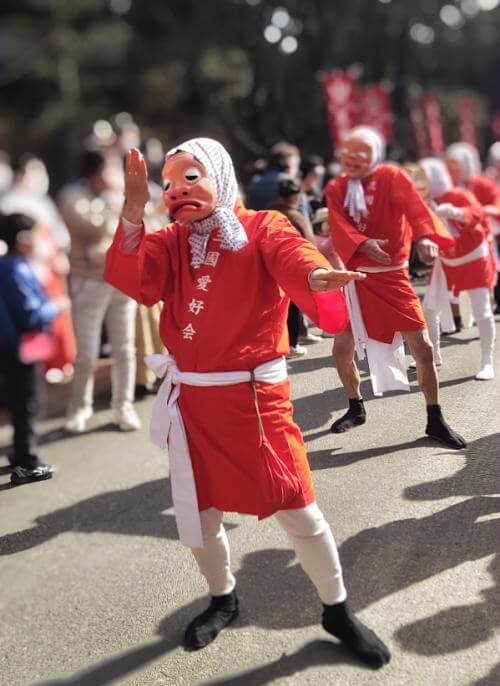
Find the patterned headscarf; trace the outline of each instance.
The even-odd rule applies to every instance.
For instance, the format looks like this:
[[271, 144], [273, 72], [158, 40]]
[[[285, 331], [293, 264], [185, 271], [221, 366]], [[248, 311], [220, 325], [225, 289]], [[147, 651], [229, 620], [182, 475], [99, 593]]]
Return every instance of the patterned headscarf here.
[[203, 263], [210, 235], [213, 230], [218, 228], [221, 236], [221, 247], [226, 250], [234, 252], [239, 251], [247, 245], [248, 239], [244, 229], [234, 212], [234, 208], [238, 192], [236, 176], [231, 158], [223, 146], [218, 142], [209, 138], [196, 138], [187, 141], [169, 151], [166, 156], [166, 159], [179, 152], [187, 152], [192, 154], [205, 168], [209, 176], [215, 184], [217, 193], [217, 202], [213, 213], [203, 220], [187, 223], [191, 230], [188, 240], [191, 247], [191, 266], [196, 269]]
[[432, 200], [440, 197], [453, 188], [453, 184], [445, 163], [441, 159], [430, 157], [422, 159], [419, 163], [426, 173], [429, 183], [429, 195]]
[[[348, 133], [345, 140], [356, 139], [360, 140], [369, 145], [372, 151], [372, 161], [368, 173], [372, 173], [377, 165], [383, 161], [385, 157], [385, 142], [382, 136], [375, 130], [369, 127], [360, 126], [353, 129]], [[363, 215], [367, 215], [367, 209], [362, 179], [349, 179], [344, 205], [347, 209], [350, 216], [358, 223]]]
[[462, 167], [464, 175], [464, 181], [467, 182], [473, 177], [479, 175], [481, 172], [481, 163], [477, 149], [471, 144], [463, 142], [459, 142], [451, 145], [446, 149], [446, 156], [460, 163]]

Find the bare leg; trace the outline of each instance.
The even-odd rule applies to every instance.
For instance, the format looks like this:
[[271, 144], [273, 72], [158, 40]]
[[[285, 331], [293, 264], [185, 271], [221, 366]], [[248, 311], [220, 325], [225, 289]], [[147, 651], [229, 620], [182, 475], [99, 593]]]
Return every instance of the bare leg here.
[[436, 367], [442, 365], [442, 359], [440, 347], [440, 320], [439, 315], [436, 311], [430, 310], [425, 310], [424, 312], [428, 328], [429, 337], [433, 346], [433, 351], [434, 363]]
[[447, 423], [443, 417], [439, 403], [439, 389], [437, 372], [433, 360], [433, 348], [429, 338], [427, 330], [419, 331], [402, 332], [416, 363], [417, 375], [420, 388], [424, 395], [427, 407], [427, 417], [426, 434], [452, 448], [459, 449], [466, 447], [466, 443], [462, 436], [453, 430]]
[[336, 335], [334, 339], [333, 354], [339, 376], [349, 398], [360, 398], [360, 376], [354, 358], [354, 354], [355, 348], [353, 335], [349, 330]]
[[420, 389], [424, 395], [427, 405], [434, 405], [439, 403], [439, 394], [438, 377], [433, 358], [433, 347], [426, 329], [422, 331], [418, 331], [402, 332], [405, 340], [416, 363], [417, 377]]
[[360, 377], [358, 369], [354, 360], [354, 339], [351, 332], [347, 331], [335, 336], [333, 350], [333, 354], [339, 376], [348, 396], [349, 402], [349, 409], [345, 414], [333, 423], [330, 429], [332, 433], [342, 433], [356, 426], [363, 425], [366, 421], [366, 412], [360, 390]]

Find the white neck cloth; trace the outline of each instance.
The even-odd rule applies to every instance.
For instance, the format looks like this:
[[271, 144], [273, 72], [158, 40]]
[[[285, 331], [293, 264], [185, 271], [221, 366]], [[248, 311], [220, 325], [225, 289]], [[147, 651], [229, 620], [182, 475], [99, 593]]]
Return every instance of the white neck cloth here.
[[228, 153], [220, 143], [210, 138], [196, 138], [187, 141], [169, 151], [166, 156], [166, 159], [178, 152], [187, 152], [192, 154], [205, 168], [209, 176], [215, 184], [217, 193], [217, 202], [213, 213], [203, 220], [187, 223], [191, 230], [188, 240], [191, 247], [191, 266], [196, 269], [200, 267], [205, 258], [207, 246], [211, 233], [214, 229], [218, 228], [221, 236], [221, 248], [233, 252], [239, 251], [248, 244], [248, 239], [245, 231], [234, 211], [234, 207], [238, 193], [237, 181], [232, 161]]
[[[372, 153], [372, 161], [368, 173], [371, 174], [379, 163], [385, 158], [385, 142], [381, 135], [373, 129], [366, 127], [356, 127], [350, 131], [345, 140], [354, 139], [360, 140], [370, 146]], [[348, 182], [347, 191], [343, 207], [347, 208], [348, 213], [353, 220], [358, 223], [363, 215], [367, 215], [367, 207], [361, 178], [355, 179], [351, 178]]]

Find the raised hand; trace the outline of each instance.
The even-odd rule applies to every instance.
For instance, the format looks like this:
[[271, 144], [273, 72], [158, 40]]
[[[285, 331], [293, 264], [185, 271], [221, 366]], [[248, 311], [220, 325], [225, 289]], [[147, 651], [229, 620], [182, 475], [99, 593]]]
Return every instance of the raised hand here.
[[436, 213], [440, 217], [444, 219], [454, 220], [459, 222], [463, 221], [464, 217], [464, 213], [460, 208], [455, 206], [450, 203], [442, 203], [435, 208]]
[[349, 282], [353, 280], [364, 280], [367, 276], [361, 272], [337, 270], [333, 269], [329, 270], [323, 268], [319, 268], [312, 271], [309, 276], [309, 283], [311, 290], [318, 292], [342, 288], [344, 286]]
[[149, 199], [148, 178], [146, 163], [140, 151], [136, 148], [132, 148], [127, 155], [125, 165], [125, 202], [123, 212], [123, 217], [133, 223], [140, 224], [143, 220], [145, 206]]
[[368, 239], [358, 247], [357, 252], [366, 254], [370, 259], [383, 264], [391, 264], [391, 256], [383, 249], [388, 243], [388, 239]]

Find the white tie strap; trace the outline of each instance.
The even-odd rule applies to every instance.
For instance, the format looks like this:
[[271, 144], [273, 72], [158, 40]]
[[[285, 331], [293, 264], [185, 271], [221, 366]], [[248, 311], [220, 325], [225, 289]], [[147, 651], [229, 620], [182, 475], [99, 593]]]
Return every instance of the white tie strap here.
[[[364, 360], [366, 351], [372, 387], [375, 396], [380, 396], [385, 392], [396, 390], [401, 391], [410, 391], [403, 338], [400, 332], [396, 332], [392, 343], [385, 343], [370, 338], [367, 333], [358, 297], [356, 282], [351, 280], [345, 288], [346, 301], [358, 360]], [[358, 271], [369, 273], [378, 273], [396, 271], [407, 268], [408, 262], [399, 265], [374, 267], [357, 267]]]
[[439, 257], [435, 259], [429, 285], [426, 291], [423, 301], [423, 307], [425, 312], [436, 312], [439, 318], [442, 330], [447, 333], [451, 333], [455, 331], [455, 327], [446, 278], [442, 265], [441, 259]]

